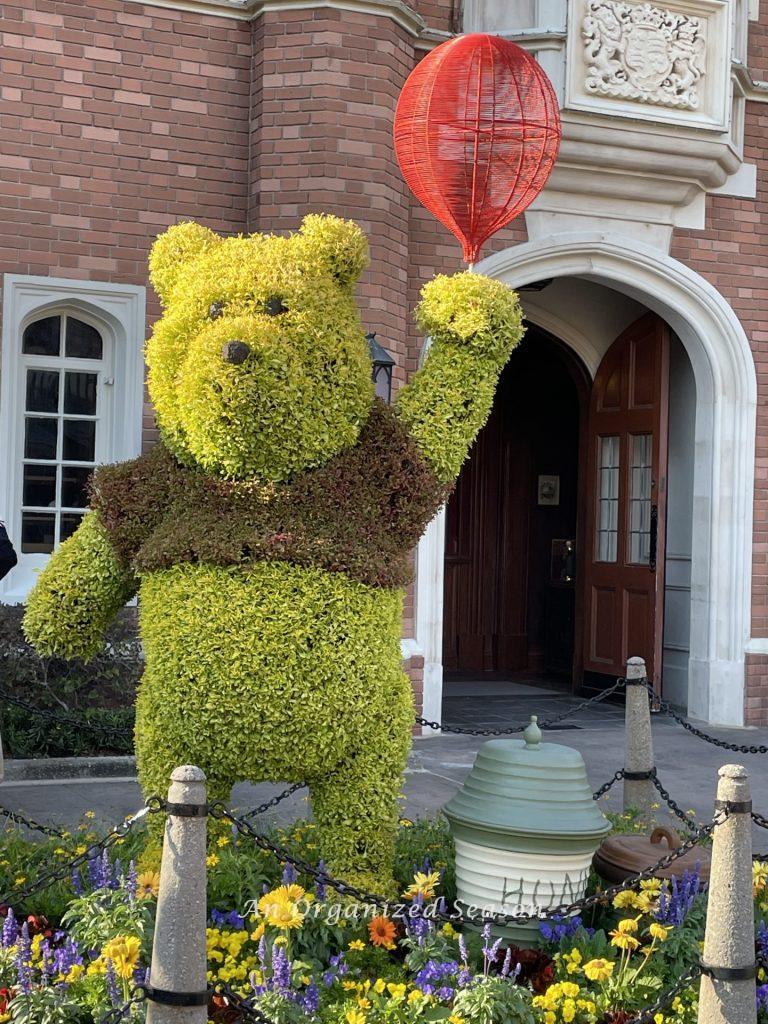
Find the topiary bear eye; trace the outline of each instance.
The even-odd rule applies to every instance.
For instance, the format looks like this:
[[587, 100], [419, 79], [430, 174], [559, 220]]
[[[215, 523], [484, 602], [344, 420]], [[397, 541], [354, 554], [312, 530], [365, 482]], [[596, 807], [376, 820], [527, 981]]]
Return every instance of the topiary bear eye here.
[[223, 315], [225, 304], [223, 300], [217, 300], [210, 304], [208, 314], [210, 319], [214, 320], [219, 318]]
[[266, 300], [265, 307], [264, 307], [267, 314], [271, 316], [276, 316], [284, 313], [288, 311], [288, 307], [284, 303], [280, 296], [273, 296]]

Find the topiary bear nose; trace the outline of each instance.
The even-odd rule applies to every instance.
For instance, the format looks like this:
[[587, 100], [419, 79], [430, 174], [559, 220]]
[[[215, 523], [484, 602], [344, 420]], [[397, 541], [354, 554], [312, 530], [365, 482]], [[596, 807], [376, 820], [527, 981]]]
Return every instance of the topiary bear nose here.
[[237, 365], [244, 363], [251, 353], [250, 345], [238, 340], [230, 340], [225, 343], [222, 348], [222, 356], [225, 361], [232, 364]]

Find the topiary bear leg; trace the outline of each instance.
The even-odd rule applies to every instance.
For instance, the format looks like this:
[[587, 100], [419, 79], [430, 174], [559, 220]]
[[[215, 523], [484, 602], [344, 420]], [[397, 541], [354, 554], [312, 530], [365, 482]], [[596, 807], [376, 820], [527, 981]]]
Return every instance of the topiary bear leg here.
[[320, 848], [329, 870], [334, 876], [388, 896], [394, 895], [392, 870], [399, 811], [398, 802], [411, 741], [414, 713], [410, 681], [399, 671], [398, 678], [386, 694], [384, 704], [372, 710], [367, 734], [358, 740], [336, 770], [323, 779], [312, 780], [310, 785], [313, 809], [319, 832]]

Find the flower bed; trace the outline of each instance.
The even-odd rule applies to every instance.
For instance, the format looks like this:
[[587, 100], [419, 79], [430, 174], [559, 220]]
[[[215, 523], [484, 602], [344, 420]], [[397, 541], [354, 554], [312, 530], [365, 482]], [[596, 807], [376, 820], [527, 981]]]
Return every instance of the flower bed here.
[[[288, 867], [213, 821], [209, 857], [208, 979], [213, 990], [224, 986], [257, 1006], [275, 1024], [367, 1024], [624, 1024], [671, 988], [699, 956], [707, 896], [696, 871], [671, 884], [653, 879], [622, 893], [587, 917], [543, 922], [537, 948], [527, 950], [492, 936], [488, 926], [461, 930], [447, 919], [455, 898], [452, 844], [444, 822], [402, 823], [398, 838], [397, 873], [403, 896], [386, 908], [358, 905]], [[3, 910], [0, 942], [0, 1020], [30, 1024], [91, 1024], [129, 1001], [136, 985], [147, 981], [159, 874], [158, 851], [147, 844], [146, 833], [137, 827], [107, 853], [99, 854], [54, 885]], [[0, 837], [0, 887], [21, 892], [38, 875], [84, 851], [96, 837], [91, 819], [61, 838], [30, 842], [10, 825]], [[272, 837], [297, 857], [318, 863], [313, 824], [302, 822]], [[692, 983], [655, 1017], [655, 1024], [695, 1024], [698, 983]], [[768, 865], [754, 865], [758, 950], [768, 955]], [[216, 1024], [235, 1024], [243, 1017], [222, 990], [211, 996], [208, 1019]], [[761, 1024], [768, 1022], [768, 983], [760, 976], [757, 993]], [[125, 1021], [144, 1021], [146, 1006], [138, 1002], [125, 1012]]]

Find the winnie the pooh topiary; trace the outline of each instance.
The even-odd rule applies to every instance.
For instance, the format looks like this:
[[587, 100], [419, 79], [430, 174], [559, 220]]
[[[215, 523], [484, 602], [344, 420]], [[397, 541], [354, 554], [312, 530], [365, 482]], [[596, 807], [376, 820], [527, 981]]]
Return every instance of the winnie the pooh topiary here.
[[362, 883], [385, 885], [390, 880], [398, 799], [415, 712], [399, 646], [404, 589], [411, 573], [411, 550], [442, 503], [492, 405], [496, 379], [523, 331], [516, 295], [499, 282], [467, 273], [437, 278], [424, 288], [417, 321], [432, 343], [424, 364], [390, 409], [374, 397], [368, 350], [352, 293], [367, 260], [366, 240], [356, 224], [312, 214], [292, 237], [257, 236], [222, 238], [193, 222], [174, 226], [156, 240], [150, 259], [151, 278], [165, 309], [147, 345], [150, 389], [163, 441], [134, 462], [97, 469], [92, 486], [91, 512], [45, 567], [28, 602], [24, 629], [39, 651], [66, 657], [92, 657], [113, 615], [137, 592], [146, 666], [137, 701], [136, 742], [140, 780], [145, 793], [163, 793], [174, 765], [200, 764], [208, 778], [211, 799], [227, 798], [233, 783], [243, 780], [308, 780], [323, 854], [332, 871]]

